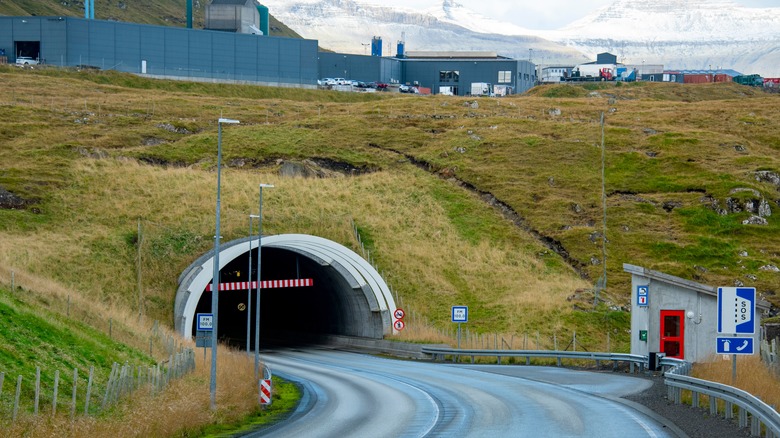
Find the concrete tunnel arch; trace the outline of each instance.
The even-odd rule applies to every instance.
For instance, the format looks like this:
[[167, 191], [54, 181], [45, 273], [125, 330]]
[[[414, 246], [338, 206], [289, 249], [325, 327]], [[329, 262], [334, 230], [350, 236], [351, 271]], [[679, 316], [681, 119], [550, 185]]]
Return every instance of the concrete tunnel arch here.
[[[302, 234], [284, 234], [262, 237], [262, 280], [281, 280], [297, 278], [314, 278], [314, 286], [310, 288], [261, 289], [261, 340], [268, 333], [294, 333], [312, 335], [342, 335], [381, 339], [385, 335], [395, 333], [392, 317], [395, 305], [391, 290], [373, 266], [349, 248], [325, 238]], [[205, 289], [212, 283], [214, 255], [213, 249], [197, 259], [180, 274], [174, 308], [174, 321], [176, 330], [187, 339], [195, 335], [195, 313], [211, 313], [211, 292]], [[221, 340], [241, 347], [247, 340], [246, 315], [236, 303], [245, 302], [247, 293], [245, 289], [240, 291], [221, 291], [219, 297], [218, 334]], [[252, 265], [257, 265], [258, 238], [253, 236], [227, 242], [220, 245], [220, 281], [224, 283], [235, 281], [247, 281], [248, 257], [252, 253]], [[254, 313], [250, 313], [251, 323], [249, 338], [254, 339]], [[255, 294], [253, 290], [250, 312], [255, 308]], [[257, 279], [256, 273], [249, 272], [252, 281]]]

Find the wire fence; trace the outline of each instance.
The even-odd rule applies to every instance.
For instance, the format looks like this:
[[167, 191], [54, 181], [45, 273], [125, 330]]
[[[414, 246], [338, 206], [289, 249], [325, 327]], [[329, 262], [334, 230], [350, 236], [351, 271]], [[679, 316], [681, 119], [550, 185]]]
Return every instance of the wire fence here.
[[775, 373], [775, 375], [780, 376], [780, 357], [778, 357], [780, 342], [780, 338], [775, 338], [771, 340], [763, 339], [760, 346], [760, 352], [761, 360], [765, 363], [767, 367]]
[[[53, 384], [47, 388], [41, 385], [42, 370], [37, 366], [34, 381], [25, 381], [21, 374], [12, 382], [6, 383], [6, 372], [0, 372], [0, 430], [3, 423], [14, 422], [22, 415], [42, 416], [47, 413], [53, 416], [57, 415], [57, 409], [68, 408], [72, 420], [77, 414], [96, 415], [109, 409], [123, 398], [139, 390], [147, 390], [154, 396], [162, 393], [172, 380], [178, 379], [195, 370], [195, 356], [192, 348], [186, 348], [153, 366], [114, 363], [104, 387], [97, 387], [94, 365], [90, 367], [87, 376], [80, 376], [78, 368], [74, 368], [70, 382], [61, 377], [60, 370], [54, 370]], [[42, 400], [46, 401], [46, 406], [42, 406]]]

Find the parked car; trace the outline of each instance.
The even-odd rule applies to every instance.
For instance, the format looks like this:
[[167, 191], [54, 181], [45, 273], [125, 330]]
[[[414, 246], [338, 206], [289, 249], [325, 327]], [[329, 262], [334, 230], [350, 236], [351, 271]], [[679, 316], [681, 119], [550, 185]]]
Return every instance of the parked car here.
[[331, 78], [324, 78], [320, 80], [318, 80], [318, 85], [323, 86], [329, 86], [336, 85], [337, 83], [335, 79]]
[[14, 62], [18, 65], [38, 65], [39, 61], [31, 57], [21, 56], [20, 56], [16, 58], [16, 62]]
[[351, 82], [344, 78], [334, 78], [335, 84], [336, 85], [351, 85]]

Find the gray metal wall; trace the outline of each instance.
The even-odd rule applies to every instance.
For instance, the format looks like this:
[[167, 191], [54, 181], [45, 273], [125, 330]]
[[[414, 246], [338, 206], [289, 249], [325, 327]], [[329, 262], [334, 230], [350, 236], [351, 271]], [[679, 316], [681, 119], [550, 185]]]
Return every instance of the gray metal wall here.
[[342, 54], [338, 53], [324, 52], [319, 52], [319, 64], [320, 78], [334, 78], [339, 77], [347, 79], [369, 82], [373, 81], [389, 83], [402, 80], [402, 66], [399, 60], [391, 58], [383, 58], [375, 56]]
[[[403, 59], [403, 65], [404, 73], [402, 83], [413, 84], [417, 81], [421, 87], [430, 87], [433, 93], [438, 94], [440, 86], [457, 86], [458, 95], [463, 96], [468, 95], [471, 90], [471, 83], [486, 82], [495, 85], [507, 85], [512, 86], [515, 94], [524, 92], [533, 86], [535, 77], [535, 65], [527, 61], [520, 61], [509, 59], [488, 60], [484, 59], [460, 59], [456, 60], [434, 59]], [[449, 82], [441, 82], [440, 77], [440, 71], [459, 71], [459, 79], [457, 83]], [[511, 71], [511, 82], [498, 83], [499, 71]]]
[[0, 47], [5, 49], [11, 62], [15, 60], [13, 54], [16, 41], [40, 41], [41, 57], [48, 64], [66, 66], [85, 65], [140, 74], [142, 61], [146, 61], [147, 75], [182, 78], [256, 82], [275, 85], [302, 86], [315, 86], [318, 77], [317, 40], [310, 40], [250, 35], [213, 31], [167, 27], [65, 17], [0, 17]]

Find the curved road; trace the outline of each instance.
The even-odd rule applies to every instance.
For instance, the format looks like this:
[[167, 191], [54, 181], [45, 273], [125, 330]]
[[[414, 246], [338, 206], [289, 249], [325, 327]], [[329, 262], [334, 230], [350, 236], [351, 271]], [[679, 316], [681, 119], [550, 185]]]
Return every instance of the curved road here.
[[308, 349], [268, 352], [262, 357], [273, 373], [304, 385], [304, 398], [289, 420], [256, 432], [250, 436], [291, 437], [309, 436], [324, 437], [479, 437], [483, 436], [544, 437], [672, 437], [679, 434], [646, 414], [618, 400], [620, 396], [643, 391], [650, 384], [643, 380], [615, 374], [585, 372], [549, 367], [438, 364], [426, 362], [394, 360], [340, 351]]

